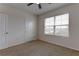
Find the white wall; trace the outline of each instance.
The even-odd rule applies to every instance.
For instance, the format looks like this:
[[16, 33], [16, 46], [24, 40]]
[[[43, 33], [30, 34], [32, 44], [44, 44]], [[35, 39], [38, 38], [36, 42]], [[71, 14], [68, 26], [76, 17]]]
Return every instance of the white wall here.
[[[39, 16], [39, 39], [40, 39], [47, 42], [52, 43], [63, 46], [69, 48], [77, 50], [79, 50], [79, 4], [71, 4], [73, 5], [63, 7], [63, 8], [58, 9], [54, 11], [49, 12]], [[69, 37], [68, 38], [64, 37], [56, 36], [50, 36], [44, 35], [44, 19], [48, 17], [55, 16], [55, 15], [64, 14], [65, 13], [69, 13], [70, 18], [69, 21], [70, 21], [69, 28]]]
[[[37, 39], [37, 19], [36, 15], [29, 13], [28, 12], [28, 11], [25, 12], [21, 10], [19, 10], [15, 8], [8, 6], [6, 6], [2, 4], [0, 4], [0, 12], [1, 14], [5, 14], [8, 15], [8, 35], [7, 44], [5, 48], [19, 44], [27, 42], [33, 40]], [[0, 48], [0, 49], [4, 49], [2, 48]]]

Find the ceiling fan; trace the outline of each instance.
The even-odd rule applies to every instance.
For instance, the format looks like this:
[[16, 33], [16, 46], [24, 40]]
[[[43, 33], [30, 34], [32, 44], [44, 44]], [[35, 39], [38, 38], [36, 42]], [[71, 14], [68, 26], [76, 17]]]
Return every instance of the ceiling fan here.
[[[36, 3], [37, 4], [39, 9], [42, 9], [41, 3]], [[27, 6], [32, 6], [30, 5], [36, 4], [34, 3], [28, 3]], [[47, 3], [50, 4], [52, 3]]]

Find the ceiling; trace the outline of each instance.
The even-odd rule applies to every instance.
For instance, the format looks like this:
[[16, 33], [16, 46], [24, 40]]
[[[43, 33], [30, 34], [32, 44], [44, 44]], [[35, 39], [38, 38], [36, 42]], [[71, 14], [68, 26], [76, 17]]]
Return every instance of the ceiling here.
[[19, 9], [30, 12], [34, 14], [39, 15], [45, 13], [49, 11], [54, 10], [58, 8], [62, 7], [66, 5], [68, 5], [68, 3], [55, 3], [49, 4], [45, 3], [41, 3], [42, 9], [39, 9], [37, 4], [34, 4], [30, 6], [27, 6], [27, 3], [7, 3], [9, 4], [5, 4]]

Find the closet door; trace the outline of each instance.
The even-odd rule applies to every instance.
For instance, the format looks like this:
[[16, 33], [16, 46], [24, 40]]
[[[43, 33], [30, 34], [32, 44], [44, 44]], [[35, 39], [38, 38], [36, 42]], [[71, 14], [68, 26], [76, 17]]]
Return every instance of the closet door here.
[[0, 14], [0, 49], [3, 49], [7, 47], [7, 42], [8, 36], [8, 32], [7, 29], [8, 31], [7, 26], [8, 19], [7, 15], [3, 14]]

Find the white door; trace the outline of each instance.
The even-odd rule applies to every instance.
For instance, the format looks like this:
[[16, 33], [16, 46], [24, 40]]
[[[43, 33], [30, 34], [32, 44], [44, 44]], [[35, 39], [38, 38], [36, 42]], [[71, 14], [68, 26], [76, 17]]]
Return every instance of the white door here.
[[8, 16], [4, 14], [0, 14], [0, 49], [3, 49], [7, 47], [8, 43], [7, 44], [8, 35], [8, 31], [7, 26], [8, 22], [7, 24], [8, 20]]

